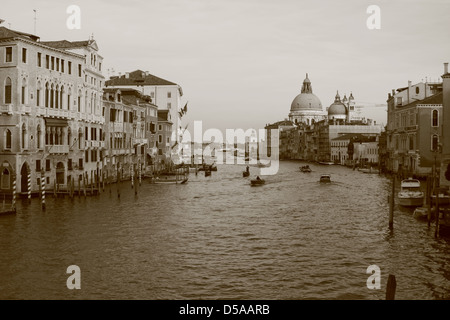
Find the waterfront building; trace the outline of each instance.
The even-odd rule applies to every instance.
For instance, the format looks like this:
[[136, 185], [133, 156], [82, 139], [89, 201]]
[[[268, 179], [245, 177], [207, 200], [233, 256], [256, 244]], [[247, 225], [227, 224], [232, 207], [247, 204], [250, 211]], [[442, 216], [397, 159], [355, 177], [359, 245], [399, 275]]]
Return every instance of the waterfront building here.
[[170, 141], [172, 148], [171, 152], [173, 156], [173, 161], [179, 161], [178, 156], [181, 152], [181, 143], [183, 131], [181, 125], [181, 119], [186, 110], [180, 111], [182, 109], [181, 100], [183, 93], [181, 86], [175, 83], [158, 77], [151, 74], [148, 71], [136, 70], [132, 72], [127, 72], [123, 75], [113, 76], [106, 82], [106, 87], [111, 88], [130, 88], [138, 90], [143, 94], [151, 97], [154, 105], [155, 104], [159, 110], [168, 110], [172, 124], [172, 134], [170, 138]]
[[353, 143], [357, 141], [361, 141], [362, 134], [351, 133], [349, 134], [344, 134], [335, 138], [331, 139], [330, 145], [331, 149], [331, 161], [337, 164], [344, 165], [349, 165], [353, 164], [353, 152], [349, 155], [349, 145], [351, 141]]
[[151, 155], [154, 151], [157, 120], [155, 116], [157, 108], [151, 102], [151, 98], [142, 94], [138, 91], [133, 89], [118, 89], [104, 88], [103, 104], [105, 115], [105, 138], [106, 142], [105, 161], [105, 171], [108, 177], [115, 179], [120, 176], [121, 180], [127, 178], [131, 175], [131, 170], [145, 170], [146, 166], [153, 164]]
[[[447, 130], [442, 130], [442, 159], [440, 171], [440, 186], [449, 189], [450, 187], [450, 131], [447, 127]], [[442, 76], [443, 81], [442, 85], [443, 89], [443, 97], [442, 101], [443, 107], [442, 122], [446, 124], [450, 124], [450, 74], [448, 68], [448, 63], [444, 63], [444, 73]]]
[[41, 42], [37, 36], [0, 27], [0, 137], [1, 177], [0, 191], [7, 193], [11, 192], [13, 179], [17, 181], [17, 191], [22, 192], [33, 191], [39, 190], [40, 178], [45, 178], [46, 183], [52, 187], [56, 185], [63, 189], [80, 181], [90, 183], [102, 172], [101, 151], [104, 146], [102, 130], [104, 119], [100, 102], [103, 79], [101, 72], [102, 57], [98, 53], [98, 48], [94, 39], [73, 42], [67, 41]]
[[157, 135], [158, 133], [157, 144], [158, 151], [157, 158], [157, 164], [165, 165], [169, 164], [171, 157], [173, 145], [172, 146], [171, 140], [173, 123], [171, 120], [171, 115], [170, 110], [158, 110], [158, 124]]
[[388, 96], [387, 148], [388, 156], [387, 166], [389, 171], [410, 176], [424, 176], [430, 174], [435, 163], [438, 159], [436, 158], [443, 131], [442, 101], [443, 97], [442, 92], [442, 83], [419, 83], [412, 86], [410, 80], [407, 87], [394, 90]]

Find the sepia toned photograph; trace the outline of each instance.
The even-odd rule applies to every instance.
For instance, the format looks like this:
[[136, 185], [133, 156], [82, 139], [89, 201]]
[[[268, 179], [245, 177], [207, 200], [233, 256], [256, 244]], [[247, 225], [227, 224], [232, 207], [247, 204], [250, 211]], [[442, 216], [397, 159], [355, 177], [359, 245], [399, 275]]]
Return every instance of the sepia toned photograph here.
[[346, 1], [260, 0], [79, 0], [1, 0], [0, 15], [0, 300], [122, 300], [173, 301], [171, 315], [216, 318], [245, 315], [279, 319], [275, 302], [314, 300], [450, 300], [450, 18], [450, 2], [442, 0]]

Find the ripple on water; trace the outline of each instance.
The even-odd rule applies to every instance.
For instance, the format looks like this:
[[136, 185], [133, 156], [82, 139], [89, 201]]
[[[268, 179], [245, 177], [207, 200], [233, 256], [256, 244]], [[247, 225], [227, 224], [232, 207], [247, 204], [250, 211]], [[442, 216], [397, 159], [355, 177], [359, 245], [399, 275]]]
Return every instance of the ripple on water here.
[[[144, 181], [137, 197], [126, 181], [121, 185], [121, 197], [117, 198], [117, 186], [108, 186], [105, 193], [93, 198], [58, 199], [48, 198], [46, 212], [41, 212], [38, 201], [18, 204], [20, 211], [16, 216], [0, 217], [0, 231], [2, 235], [0, 269], [0, 299], [116, 299], [384, 299], [383, 292], [366, 289], [367, 267], [375, 263], [382, 269], [382, 287], [385, 288], [388, 273], [395, 274], [397, 279], [397, 299], [450, 299], [450, 293], [448, 265], [450, 261], [449, 241], [434, 238], [434, 230], [428, 230], [427, 225], [412, 218], [412, 213], [399, 208], [395, 211], [394, 232], [390, 232], [387, 227], [389, 180], [381, 176], [364, 174], [344, 167], [311, 165], [313, 173], [305, 174], [298, 171], [299, 162], [281, 162], [279, 173], [275, 176], [266, 177], [267, 185], [253, 189], [241, 174], [244, 166], [219, 165], [219, 170], [209, 177], [191, 174], [188, 184], [167, 186], [151, 185]], [[78, 264], [82, 270], [83, 288], [78, 294], [64, 289], [66, 267], [72, 264]], [[326, 185], [318, 183], [321, 172], [331, 174], [334, 183]], [[257, 175], [257, 168], [251, 167], [251, 173]]]

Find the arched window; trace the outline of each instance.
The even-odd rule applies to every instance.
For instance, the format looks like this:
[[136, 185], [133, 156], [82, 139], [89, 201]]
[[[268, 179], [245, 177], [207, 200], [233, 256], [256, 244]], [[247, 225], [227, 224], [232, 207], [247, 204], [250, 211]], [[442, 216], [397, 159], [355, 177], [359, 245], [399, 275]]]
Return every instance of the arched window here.
[[72, 128], [68, 127], [68, 136], [67, 134], [68, 138], [67, 143], [69, 146], [70, 148], [71, 144], [71, 140], [72, 136], [71, 135], [71, 129]]
[[50, 108], [54, 108], [54, 86], [52, 83], [50, 91]]
[[45, 107], [49, 107], [49, 96], [50, 94], [48, 81], [45, 85]]
[[38, 81], [36, 87], [36, 106], [40, 106], [41, 102], [41, 83], [42, 82]]
[[41, 127], [39, 124], [37, 127], [37, 148], [40, 149], [41, 147]]
[[55, 108], [59, 108], [60, 107], [59, 104], [59, 91], [60, 93], [59, 85], [56, 85], [55, 96]]
[[67, 110], [71, 110], [71, 88], [68, 88], [67, 95]]
[[25, 149], [27, 144], [27, 132], [25, 122], [22, 126], [22, 149]]
[[81, 112], [81, 98], [82, 94], [81, 90], [78, 91], [77, 104], [78, 112]]
[[60, 104], [60, 109], [63, 109], [64, 102], [63, 98], [64, 90], [64, 86], [62, 85], [60, 89], [60, 100], [59, 98]]
[[27, 82], [25, 78], [22, 79], [21, 96], [21, 104], [27, 104]]
[[434, 134], [432, 135], [431, 150], [435, 152], [438, 151], [439, 137], [437, 134]]
[[432, 126], [434, 127], [438, 127], [439, 125], [439, 115], [438, 110], [434, 109], [432, 112]]
[[78, 149], [81, 150], [81, 146], [83, 133], [81, 128], [79, 128], [78, 135]]
[[5, 134], [5, 142], [4, 144], [6, 149], [11, 149], [12, 141], [12, 135], [10, 130], [8, 129], [6, 129]]
[[3, 170], [1, 176], [1, 189], [9, 189], [10, 187], [10, 173], [8, 169], [6, 168], [4, 169]]
[[12, 102], [12, 85], [11, 80], [8, 76], [5, 81], [4, 92], [4, 103], [7, 104], [11, 104]]

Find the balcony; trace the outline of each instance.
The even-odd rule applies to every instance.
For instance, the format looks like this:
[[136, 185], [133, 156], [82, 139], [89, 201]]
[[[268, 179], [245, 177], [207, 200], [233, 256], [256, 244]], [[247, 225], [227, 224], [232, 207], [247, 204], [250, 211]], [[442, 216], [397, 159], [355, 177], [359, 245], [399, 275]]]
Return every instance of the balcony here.
[[91, 146], [91, 141], [85, 141], [85, 148], [90, 148]]
[[67, 118], [68, 118], [69, 115], [69, 111], [60, 109], [48, 108], [46, 108], [46, 116], [52, 117]]
[[148, 139], [144, 138], [136, 138], [132, 140], [133, 145], [139, 145], [146, 144], [148, 143]]
[[37, 107], [36, 111], [38, 116], [46, 116], [47, 114], [47, 112], [45, 107]]
[[30, 114], [31, 112], [31, 108], [30, 106], [20, 105], [19, 107], [18, 105], [18, 110], [20, 114]]
[[0, 105], [0, 113], [6, 113], [11, 115], [12, 113], [13, 115], [13, 106], [10, 104], [6, 104], [8, 105]]
[[50, 154], [68, 154], [69, 152], [69, 146], [67, 145], [46, 145], [45, 147], [45, 151]]
[[69, 117], [72, 119], [76, 119], [78, 116], [77, 112], [75, 111], [69, 111]]

